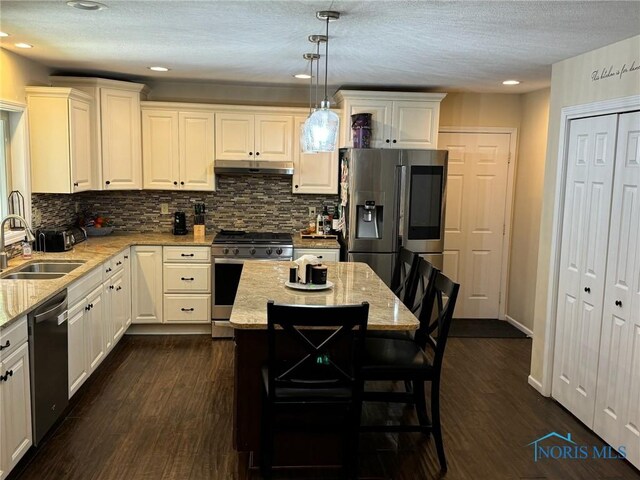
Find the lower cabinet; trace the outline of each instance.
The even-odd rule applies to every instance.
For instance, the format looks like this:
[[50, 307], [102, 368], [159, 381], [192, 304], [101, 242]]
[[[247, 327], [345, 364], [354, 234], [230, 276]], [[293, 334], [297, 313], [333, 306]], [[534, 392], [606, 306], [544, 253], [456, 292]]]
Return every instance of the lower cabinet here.
[[0, 336], [0, 343], [4, 348], [0, 355], [0, 479], [4, 479], [20, 460], [32, 444], [32, 434], [29, 359], [26, 318], [18, 321], [16, 325], [8, 328]]
[[304, 255], [312, 255], [316, 256], [320, 261], [340, 262], [340, 248], [294, 248], [294, 261]]
[[162, 301], [163, 297], [163, 281], [162, 271], [163, 267], [161, 246], [137, 246], [132, 248], [132, 263], [131, 267], [132, 289], [135, 293], [132, 299], [132, 323], [136, 324], [157, 323], [163, 323]]

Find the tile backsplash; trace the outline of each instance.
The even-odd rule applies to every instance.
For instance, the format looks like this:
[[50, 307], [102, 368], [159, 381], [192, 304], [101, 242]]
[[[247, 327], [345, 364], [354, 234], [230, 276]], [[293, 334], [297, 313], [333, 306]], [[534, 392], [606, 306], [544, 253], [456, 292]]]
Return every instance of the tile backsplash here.
[[[189, 231], [193, 223], [193, 204], [206, 203], [206, 229], [209, 234], [224, 228], [242, 230], [292, 232], [302, 229], [308, 222], [308, 207], [334, 206], [339, 200], [338, 195], [293, 195], [291, 177], [256, 175], [226, 176], [217, 177], [217, 192], [149, 191], [95, 191], [69, 195], [45, 194], [32, 194], [32, 200], [34, 219], [42, 219], [39, 223], [34, 222], [36, 228], [42, 226], [48, 227], [73, 224], [78, 214], [75, 213], [77, 204], [79, 211], [87, 211], [109, 218], [116, 230], [136, 232], [170, 232], [172, 227], [172, 215], [174, 211], [186, 211]], [[161, 203], [168, 204], [170, 214], [161, 214]]]

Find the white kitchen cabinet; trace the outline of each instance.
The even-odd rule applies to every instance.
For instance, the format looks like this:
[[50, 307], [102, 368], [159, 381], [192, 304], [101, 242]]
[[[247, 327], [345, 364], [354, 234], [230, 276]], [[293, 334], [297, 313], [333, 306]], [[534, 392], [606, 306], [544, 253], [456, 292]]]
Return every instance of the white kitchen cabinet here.
[[92, 99], [93, 114], [92, 129], [92, 154], [95, 171], [94, 182], [98, 190], [129, 190], [142, 188], [141, 118], [140, 111], [140, 99], [145, 97], [148, 90], [145, 85], [128, 82], [95, 78], [52, 76], [51, 80], [54, 85], [72, 87], [88, 93]]
[[345, 147], [353, 147], [351, 120], [351, 115], [358, 113], [372, 113], [372, 129], [371, 148], [437, 149], [437, 136], [439, 125], [440, 103], [447, 94], [412, 92], [388, 92], [339, 90], [336, 94], [338, 105], [342, 110], [340, 146]]
[[89, 363], [89, 370], [92, 374], [106, 356], [108, 343], [106, 335], [107, 331], [105, 327], [104, 296], [103, 284], [91, 291], [87, 297], [87, 314], [85, 318], [85, 323], [86, 333], [88, 341], [87, 346], [87, 351]]
[[310, 154], [302, 152], [300, 145], [300, 139], [301, 129], [307, 117], [303, 116], [296, 116], [294, 120], [294, 128], [295, 136], [293, 163], [294, 161], [293, 189], [293, 193], [306, 194], [338, 194], [338, 175], [339, 169], [338, 150], [331, 152]]
[[340, 248], [294, 248], [294, 261], [304, 255], [314, 255], [320, 260], [324, 262], [330, 261], [333, 262], [340, 262]]
[[292, 159], [293, 121], [292, 115], [237, 113], [223, 112], [216, 114], [215, 129], [215, 160], [222, 160], [288, 161]]
[[163, 259], [161, 246], [136, 246], [131, 248], [132, 292], [132, 323], [136, 324], [145, 323], [163, 323]]
[[143, 173], [145, 189], [208, 191], [215, 191], [214, 172], [214, 111], [182, 111], [179, 105], [151, 102], [144, 102], [142, 108], [142, 127]]
[[164, 295], [163, 299], [164, 307], [164, 323], [189, 323], [194, 324], [211, 322], [211, 249], [207, 247], [169, 246], [163, 248], [163, 258], [164, 262], [163, 273]]
[[625, 447], [628, 461], [640, 467], [640, 433], [637, 427], [640, 402], [640, 216], [640, 112], [632, 112], [571, 120], [568, 140], [567, 165], [560, 257], [552, 394], [555, 398], [614, 448]]
[[86, 324], [87, 304], [84, 299], [71, 307], [68, 312], [68, 390], [69, 397], [70, 399], [82, 385], [90, 374], [90, 368], [87, 351], [88, 343], [88, 338]]
[[125, 330], [132, 324], [132, 296], [131, 265], [131, 249], [127, 248], [123, 253], [122, 257], [123, 261], [123, 269], [124, 271], [122, 283], [122, 300], [124, 304]]
[[91, 138], [91, 97], [82, 91], [70, 88], [40, 87], [26, 87], [28, 108], [32, 193], [74, 193], [93, 189]]
[[[9, 350], [0, 360], [0, 420], [0, 478], [5, 478], [21, 459], [32, 444], [30, 381], [28, 343], [24, 341]], [[23, 329], [26, 329], [26, 321]]]

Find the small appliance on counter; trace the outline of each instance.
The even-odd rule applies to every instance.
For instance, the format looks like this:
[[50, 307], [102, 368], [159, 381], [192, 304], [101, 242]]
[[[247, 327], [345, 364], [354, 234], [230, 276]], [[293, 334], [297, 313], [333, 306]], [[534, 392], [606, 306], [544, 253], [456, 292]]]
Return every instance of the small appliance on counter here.
[[174, 212], [173, 229], [173, 235], [186, 235], [188, 232], [186, 224], [186, 217], [185, 212], [179, 211]]
[[86, 232], [80, 227], [58, 227], [47, 229], [37, 229], [35, 235], [36, 239], [35, 244], [35, 250], [45, 252], [64, 252], [72, 249], [75, 244], [85, 241], [88, 238]]

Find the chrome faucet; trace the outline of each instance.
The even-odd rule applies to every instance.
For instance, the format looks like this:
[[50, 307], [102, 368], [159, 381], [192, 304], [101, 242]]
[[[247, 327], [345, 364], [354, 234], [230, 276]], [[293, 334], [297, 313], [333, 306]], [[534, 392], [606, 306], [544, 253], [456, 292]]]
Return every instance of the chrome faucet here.
[[31, 228], [27, 221], [22, 217], [14, 214], [10, 214], [5, 217], [0, 223], [0, 271], [6, 269], [8, 265], [8, 256], [5, 251], [5, 224], [8, 220], [13, 219], [19, 220], [25, 227], [25, 232], [27, 239], [27, 241], [31, 242], [35, 241], [35, 237]]

